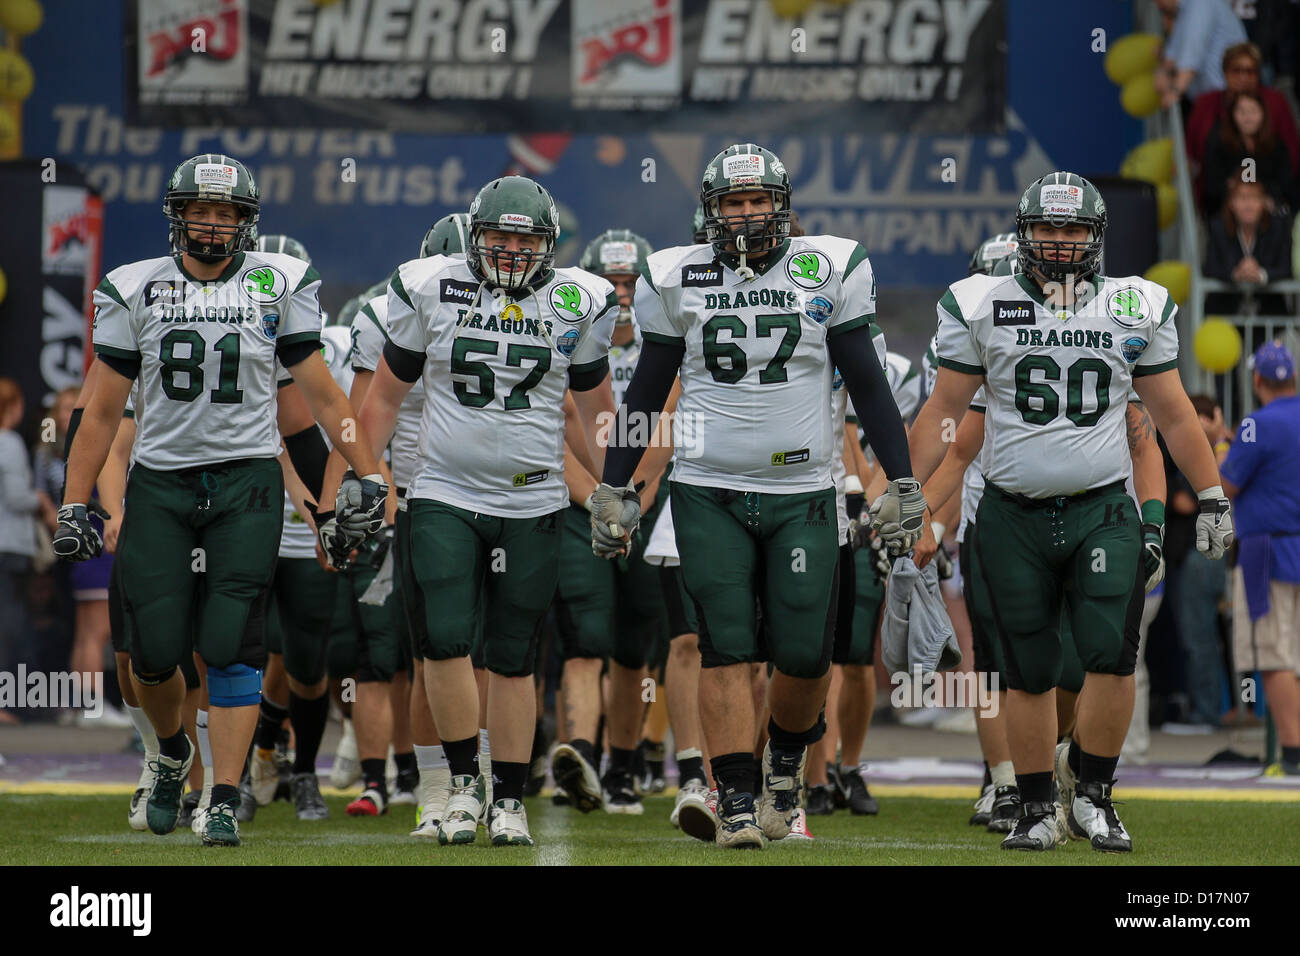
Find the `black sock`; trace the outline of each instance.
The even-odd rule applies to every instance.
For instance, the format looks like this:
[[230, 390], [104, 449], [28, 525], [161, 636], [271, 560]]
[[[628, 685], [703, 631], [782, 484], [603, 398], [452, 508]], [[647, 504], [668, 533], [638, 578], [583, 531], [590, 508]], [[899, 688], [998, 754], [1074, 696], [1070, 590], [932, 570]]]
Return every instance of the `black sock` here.
[[547, 744], [544, 732], [543, 722], [539, 718], [536, 722], [531, 755], [531, 759], [534, 760], [547, 754]]
[[637, 753], [635, 750], [611, 747], [609, 771], [614, 774], [628, 774], [632, 772]]
[[364, 789], [374, 789], [387, 796], [385, 773], [386, 760], [382, 758], [369, 758], [360, 760], [362, 771], [363, 785]]
[[[289, 717], [289, 709], [275, 704], [263, 697], [259, 710], [260, 715], [255, 735], [255, 743], [258, 748], [266, 750], [273, 750], [284, 720]], [[291, 706], [293, 697], [291, 693], [290, 702]]]
[[236, 808], [240, 807], [240, 797], [237, 786], [223, 784], [213, 784], [210, 800], [210, 806], [217, 806], [221, 804], [229, 804]]
[[478, 758], [479, 738], [477, 734], [469, 738], [455, 741], [443, 741], [444, 752], [447, 758], [451, 776], [468, 776], [475, 777], [479, 775]]
[[589, 763], [599, 772], [599, 761], [596, 755], [595, 747], [591, 742], [584, 739], [576, 739], [571, 742], [571, 746]]
[[493, 787], [493, 800], [512, 799], [522, 802], [524, 787], [527, 779], [528, 769], [528, 762], [507, 762], [494, 760], [492, 765]]
[[773, 718], [769, 718], [769, 737], [773, 753], [782, 752], [792, 755], [798, 755], [807, 747], [819, 741], [824, 734], [826, 727], [823, 714], [813, 725], [801, 732], [794, 732], [781, 728]]
[[982, 789], [989, 787], [992, 783], [991, 771], [987, 762], [984, 762], [984, 775], [982, 783]]
[[1088, 783], [1092, 782], [1111, 783], [1114, 779], [1119, 756], [1105, 757], [1097, 756], [1081, 750], [1078, 777], [1079, 783]]
[[1071, 738], [1067, 753], [1067, 761], [1071, 770], [1075, 775], [1076, 779], [1080, 777], [1081, 767], [1081, 750], [1076, 740]]
[[190, 745], [183, 725], [174, 736], [168, 737], [159, 737], [159, 754], [170, 759], [183, 761], [188, 754]]
[[414, 751], [403, 753], [395, 753], [394, 756], [395, 763], [399, 774], [403, 774], [418, 773], [416, 759]]
[[1016, 774], [1017, 783], [1023, 803], [1037, 802], [1042, 803], [1050, 803], [1053, 772], [1047, 771], [1038, 773], [1022, 774]]
[[742, 794], [753, 794], [756, 777], [753, 755], [744, 751], [713, 757], [710, 762], [718, 789], [720, 800], [732, 796]]
[[683, 785], [689, 780], [697, 780], [708, 783], [703, 768], [703, 758], [701, 756], [678, 759], [679, 777], [679, 786]]
[[315, 699], [304, 699], [291, 692], [288, 711], [296, 739], [295, 759], [293, 765], [293, 774], [314, 773], [316, 760], [328, 717], [329, 699], [326, 693]]
[[1295, 764], [1300, 763], [1300, 746], [1292, 747], [1282, 746], [1282, 759], [1284, 763]]

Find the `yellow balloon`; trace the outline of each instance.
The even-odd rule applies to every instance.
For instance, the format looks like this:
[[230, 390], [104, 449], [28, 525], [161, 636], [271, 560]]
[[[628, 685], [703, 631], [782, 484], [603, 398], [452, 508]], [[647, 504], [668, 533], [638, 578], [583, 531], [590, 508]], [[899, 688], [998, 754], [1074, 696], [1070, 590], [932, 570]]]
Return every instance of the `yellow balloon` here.
[[43, 17], [43, 10], [38, 0], [0, 0], [0, 27], [20, 38], [35, 32], [41, 25]]
[[30, 65], [25, 58], [15, 51], [0, 49], [0, 100], [22, 101], [30, 95], [34, 84], [34, 75]]
[[1150, 267], [1144, 275], [1145, 278], [1162, 286], [1168, 291], [1175, 304], [1182, 306], [1186, 301], [1190, 291], [1190, 267], [1184, 262], [1171, 260], [1156, 263]]
[[1242, 351], [1242, 339], [1236, 327], [1221, 317], [1208, 317], [1196, 332], [1194, 339], [1194, 351], [1197, 359], [1204, 368], [1215, 373], [1223, 373], [1233, 368], [1240, 359]]
[[1120, 169], [1121, 174], [1129, 178], [1141, 179], [1155, 184], [1172, 182], [1175, 171], [1175, 162], [1172, 138], [1165, 137], [1140, 144], [1127, 154]]
[[778, 17], [785, 19], [794, 19], [802, 16], [813, 4], [814, 0], [769, 0], [772, 8]]
[[3, 270], [4, 269], [0, 269], [0, 304], [2, 304], [7, 294], [7, 279]]
[[1160, 183], [1156, 185], [1157, 201], [1158, 227], [1163, 231], [1174, 223], [1178, 216], [1178, 197], [1177, 190], [1171, 185], [1164, 183]]
[[0, 157], [16, 157], [16, 148], [20, 138], [20, 127], [9, 110], [0, 103]]
[[1124, 36], [1111, 45], [1105, 56], [1104, 69], [1109, 79], [1117, 85], [1123, 86], [1136, 77], [1154, 70], [1158, 63], [1159, 50], [1161, 39], [1157, 34], [1142, 33]]
[[1131, 115], [1138, 118], [1144, 118], [1153, 114], [1159, 109], [1161, 100], [1155, 85], [1154, 74], [1144, 74], [1132, 79], [1124, 85], [1121, 94], [1121, 103], [1124, 110]]

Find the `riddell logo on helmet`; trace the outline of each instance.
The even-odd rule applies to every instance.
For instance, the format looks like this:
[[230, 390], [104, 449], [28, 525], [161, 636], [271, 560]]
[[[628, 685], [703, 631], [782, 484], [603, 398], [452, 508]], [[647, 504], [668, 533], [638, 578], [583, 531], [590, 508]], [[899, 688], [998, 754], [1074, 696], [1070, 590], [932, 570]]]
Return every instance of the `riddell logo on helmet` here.
[[526, 215], [518, 214], [506, 213], [499, 216], [498, 221], [498, 225], [503, 226], [519, 226], [531, 228], [533, 224], [532, 218]]

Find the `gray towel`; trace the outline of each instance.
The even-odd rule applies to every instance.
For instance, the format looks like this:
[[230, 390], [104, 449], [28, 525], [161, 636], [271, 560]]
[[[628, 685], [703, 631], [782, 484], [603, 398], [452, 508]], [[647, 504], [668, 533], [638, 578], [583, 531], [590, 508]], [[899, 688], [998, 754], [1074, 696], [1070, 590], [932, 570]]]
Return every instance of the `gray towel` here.
[[885, 614], [882, 624], [882, 659], [891, 674], [919, 670], [923, 674], [957, 667], [961, 664], [962, 655], [940, 591], [936, 566], [932, 560], [924, 569], [918, 569], [910, 557], [903, 556], [895, 561], [887, 583]]

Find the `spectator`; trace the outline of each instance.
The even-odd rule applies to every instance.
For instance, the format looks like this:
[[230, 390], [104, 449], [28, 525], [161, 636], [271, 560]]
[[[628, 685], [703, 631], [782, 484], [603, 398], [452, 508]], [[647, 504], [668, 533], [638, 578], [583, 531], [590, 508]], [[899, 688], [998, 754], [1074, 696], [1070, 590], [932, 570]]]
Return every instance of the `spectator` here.
[[1290, 351], [1277, 342], [1263, 344], [1254, 354], [1253, 385], [1262, 407], [1244, 420], [1221, 468], [1224, 489], [1232, 499], [1238, 547], [1237, 567], [1233, 571], [1233, 648], [1238, 672], [1259, 671], [1282, 749], [1282, 763], [1269, 768], [1269, 774], [1300, 775], [1300, 686], [1295, 675], [1300, 668], [1300, 481], [1300, 403], [1297, 399], [1295, 363]]
[[[36, 513], [43, 507], [52, 506], [52, 502], [34, 489], [25, 444], [16, 430], [24, 418], [24, 403], [20, 386], [11, 378], [0, 378], [0, 671], [12, 672], [19, 661], [28, 659], [31, 653], [30, 623], [26, 603], [27, 580], [36, 548]], [[0, 722], [12, 722], [12, 716], [0, 716]]]
[[[1218, 604], [1226, 589], [1227, 575], [1223, 561], [1212, 561], [1194, 547], [1195, 521], [1198, 507], [1196, 493], [1181, 472], [1174, 470], [1168, 476], [1168, 500], [1166, 536], [1167, 592], [1174, 616], [1186, 677], [1187, 708], [1184, 718], [1188, 723], [1208, 728], [1220, 725], [1226, 677], [1220, 648]], [[1217, 402], [1211, 396], [1197, 395], [1190, 398], [1208, 442], [1213, 448], [1224, 435], [1223, 416]]]
[[[45, 493], [52, 502], [60, 501], [64, 482], [65, 460], [64, 446], [70, 421], [80, 390], [80, 386], [66, 388], [57, 393], [47, 416], [54, 424], [53, 441], [41, 441], [34, 451], [34, 481], [36, 489]], [[41, 515], [52, 533], [57, 530], [57, 508]], [[42, 438], [46, 432], [42, 424]]]
[[[1229, 198], [1220, 214], [1210, 221], [1204, 274], [1209, 277], [1251, 287], [1291, 278], [1291, 227], [1287, 218], [1270, 215], [1267, 197], [1261, 185], [1233, 179], [1226, 184]], [[1215, 293], [1207, 298], [1207, 311], [1236, 314], [1246, 311], [1268, 315], [1287, 314], [1286, 303], [1281, 294], [1271, 293], [1257, 296], [1251, 288], [1248, 293], [1254, 301], [1248, 310], [1243, 305], [1243, 295], [1239, 293]]]
[[1293, 173], [1300, 173], [1300, 136], [1288, 99], [1278, 90], [1260, 84], [1261, 56], [1259, 48], [1249, 42], [1231, 46], [1224, 52], [1223, 65], [1226, 89], [1208, 91], [1197, 97], [1186, 126], [1186, 143], [1188, 156], [1199, 170], [1203, 163], [1206, 147], [1216, 124], [1224, 122], [1227, 117], [1226, 103], [1231, 96], [1240, 93], [1255, 93], [1263, 100], [1266, 114], [1279, 140], [1285, 145]]
[[1247, 41], [1245, 30], [1225, 0], [1156, 0], [1158, 6], [1165, 15], [1173, 18], [1173, 25], [1165, 44], [1165, 62], [1156, 77], [1157, 88], [1161, 91], [1165, 107], [1176, 105], [1184, 95], [1195, 97], [1206, 91], [1223, 89], [1225, 84], [1222, 61], [1224, 51], [1229, 46]]
[[1284, 204], [1294, 209], [1298, 200], [1296, 178], [1290, 164], [1286, 149], [1277, 139], [1262, 100], [1256, 93], [1246, 92], [1231, 95], [1227, 101], [1227, 115], [1211, 136], [1205, 150], [1203, 174], [1203, 207], [1207, 217], [1217, 214], [1225, 197], [1226, 183], [1230, 180], [1256, 181], [1264, 186], [1275, 204]]

